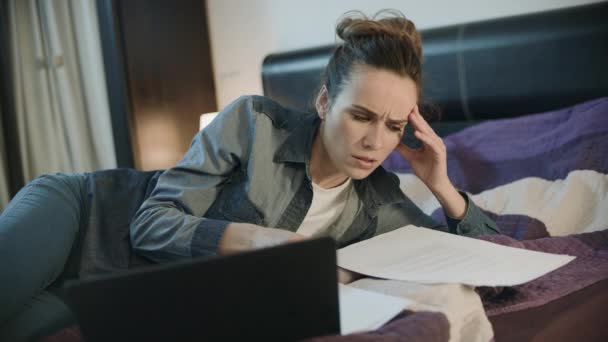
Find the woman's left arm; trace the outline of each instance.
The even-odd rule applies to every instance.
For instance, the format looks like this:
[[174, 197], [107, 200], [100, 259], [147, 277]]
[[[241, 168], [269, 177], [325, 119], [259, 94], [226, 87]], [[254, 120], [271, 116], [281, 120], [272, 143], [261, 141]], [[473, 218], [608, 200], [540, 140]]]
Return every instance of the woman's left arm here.
[[[395, 149], [409, 162], [414, 172], [436, 197], [443, 208], [448, 220], [450, 231], [461, 234], [460, 230], [473, 230], [479, 233], [499, 233], [498, 227], [492, 220], [480, 211], [470, 199], [466, 193], [458, 191], [451, 182], [447, 173], [447, 156], [446, 147], [443, 141], [434, 131], [419, 112], [417, 105], [408, 117], [408, 123], [413, 126], [415, 136], [424, 143], [419, 149], [412, 149], [401, 143]], [[457, 229], [460, 224], [462, 229]]]
[[465, 216], [467, 212], [467, 202], [456, 189], [451, 183], [434, 191], [433, 192], [434, 196], [436, 197], [443, 208], [446, 215], [451, 218], [457, 220], [462, 220]]

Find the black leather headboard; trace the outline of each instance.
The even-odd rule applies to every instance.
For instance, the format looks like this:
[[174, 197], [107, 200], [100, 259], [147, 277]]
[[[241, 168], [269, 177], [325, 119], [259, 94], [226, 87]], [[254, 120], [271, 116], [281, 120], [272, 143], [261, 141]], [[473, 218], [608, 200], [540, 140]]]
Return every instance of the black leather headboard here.
[[[423, 42], [423, 77], [425, 97], [442, 108], [442, 121], [473, 121], [521, 115], [555, 109], [575, 104], [590, 99], [608, 95], [608, 2], [540, 13], [465, 24], [421, 31]], [[264, 60], [262, 70], [264, 94], [285, 105], [303, 110], [312, 110], [314, 93], [318, 88], [322, 71], [329, 60], [333, 45], [316, 48], [268, 55]]]

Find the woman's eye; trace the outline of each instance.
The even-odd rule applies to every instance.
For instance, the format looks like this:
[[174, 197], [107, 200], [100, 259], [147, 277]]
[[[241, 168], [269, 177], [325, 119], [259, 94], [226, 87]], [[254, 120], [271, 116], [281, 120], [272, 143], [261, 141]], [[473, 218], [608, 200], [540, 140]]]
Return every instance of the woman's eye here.
[[364, 122], [369, 121], [369, 118], [365, 116], [357, 115], [353, 115], [353, 117], [355, 120]]
[[402, 127], [400, 126], [389, 126], [389, 129], [394, 132], [399, 132], [399, 134], [402, 130]]

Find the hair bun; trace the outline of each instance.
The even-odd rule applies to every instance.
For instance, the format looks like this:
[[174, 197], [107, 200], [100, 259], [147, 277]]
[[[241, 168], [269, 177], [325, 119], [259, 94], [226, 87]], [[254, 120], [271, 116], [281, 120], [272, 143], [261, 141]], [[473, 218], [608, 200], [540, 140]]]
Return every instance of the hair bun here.
[[386, 36], [402, 40], [412, 45], [418, 57], [421, 58], [422, 54], [422, 49], [421, 38], [413, 22], [408, 19], [400, 12], [396, 10], [381, 10], [374, 15], [371, 19], [366, 16], [360, 11], [351, 11], [346, 13], [340, 20], [336, 28], [337, 35], [346, 43], [352, 43], [362, 39], [371, 38], [375, 36]]

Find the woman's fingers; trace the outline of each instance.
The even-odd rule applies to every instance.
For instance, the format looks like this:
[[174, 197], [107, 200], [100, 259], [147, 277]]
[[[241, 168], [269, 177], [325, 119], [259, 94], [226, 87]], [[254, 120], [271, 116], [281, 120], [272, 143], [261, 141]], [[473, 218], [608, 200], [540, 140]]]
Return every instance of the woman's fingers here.
[[[434, 150], [438, 151], [445, 150], [445, 146], [442, 139], [436, 134], [432, 128], [421, 115], [418, 110], [418, 106], [415, 106], [409, 121], [414, 125], [416, 138], [417, 137], [428, 145], [433, 147]], [[423, 134], [427, 139], [422, 139], [417, 133]]]
[[426, 145], [433, 146], [434, 146], [436, 142], [428, 135], [428, 133], [421, 131], [415, 131], [414, 133], [417, 138], [423, 141]]
[[414, 125], [414, 127], [424, 132], [436, 134], [432, 128], [426, 121], [419, 112], [418, 107], [419, 106], [415, 106], [412, 114], [414, 114], [410, 116], [410, 121], [413, 121]]
[[338, 267], [338, 281], [343, 284], [347, 284], [359, 279], [363, 277], [363, 275], [358, 273], [357, 273]]
[[424, 132], [428, 130], [426, 127], [424, 127], [417, 114], [416, 111], [413, 111], [411, 115], [409, 117], [409, 124], [412, 124], [415, 131], [422, 131]]
[[416, 131], [415, 136], [421, 140], [427, 145], [434, 151], [437, 153], [441, 153], [444, 148], [443, 142], [439, 140], [441, 138], [437, 138], [429, 133], [424, 132]]
[[[409, 123], [413, 125], [414, 131], [414, 135], [423, 142], [425, 146], [432, 150], [436, 156], [444, 155], [446, 149], [443, 141], [434, 131], [418, 111], [418, 106], [415, 106], [409, 117]], [[415, 159], [426, 153], [424, 150], [412, 150], [408, 147], [400, 143], [397, 148], [397, 149], [405, 158], [409, 160], [413, 158]]]
[[421, 152], [421, 149], [413, 149], [403, 144], [399, 144], [396, 148], [397, 152], [399, 152], [404, 158], [410, 162], [413, 160], [417, 159]]

